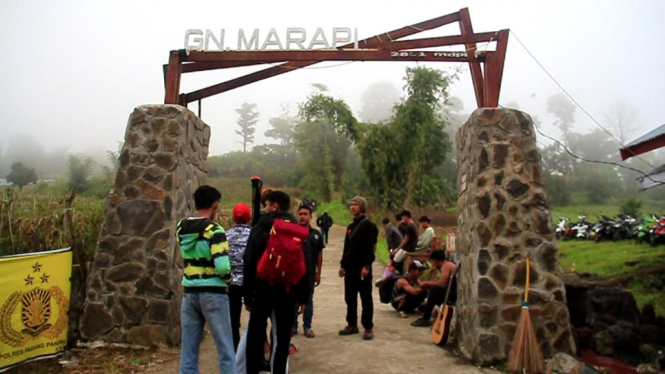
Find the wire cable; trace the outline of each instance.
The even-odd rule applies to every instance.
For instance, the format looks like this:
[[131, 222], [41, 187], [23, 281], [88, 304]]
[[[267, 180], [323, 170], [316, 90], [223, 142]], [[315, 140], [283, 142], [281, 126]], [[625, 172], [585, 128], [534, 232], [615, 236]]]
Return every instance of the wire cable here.
[[652, 168], [654, 168], [654, 166], [630, 150], [626, 148], [626, 146], [609, 131], [603, 126], [574, 98], [568, 92], [553, 76], [524, 44], [514, 32], [515, 31], [510, 30], [510, 32], [524, 49], [536, 63], [544, 72], [559, 88], [570, 100], [600, 128], [623, 148], [628, 150], [634, 156]]
[[538, 126], [534, 126], [537, 132], [544, 137], [553, 141], [564, 149], [570, 156], [574, 158], [588, 163], [603, 164], [609, 165], [625, 169], [630, 170], [639, 174], [644, 178], [648, 179], [654, 183], [661, 184], [661, 182], [658, 182], [651, 178], [651, 176], [637, 169], [614, 162], [608, 161], [590, 160], [575, 154], [566, 147], [563, 143], [556, 139], [552, 137], [541, 132]]

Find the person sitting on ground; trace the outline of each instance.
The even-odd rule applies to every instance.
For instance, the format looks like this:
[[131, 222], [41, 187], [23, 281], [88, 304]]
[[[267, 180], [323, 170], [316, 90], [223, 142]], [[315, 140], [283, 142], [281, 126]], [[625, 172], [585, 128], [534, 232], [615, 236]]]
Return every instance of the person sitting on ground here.
[[428, 216], [424, 215], [419, 218], [419, 222], [422, 230], [418, 237], [418, 241], [416, 247], [416, 252], [422, 252], [429, 251], [431, 246], [432, 241], [435, 235], [434, 230], [431, 226], [431, 220]]
[[407, 275], [401, 278], [395, 283], [392, 294], [391, 305], [403, 318], [407, 317], [420, 306], [427, 296], [427, 291], [417, 285], [425, 266], [421, 262], [416, 260], [410, 264]]
[[[391, 223], [390, 218], [386, 217], [381, 221], [384, 226], [387, 246], [389, 253], [391, 253], [395, 249], [402, 243], [403, 239], [402, 235], [397, 227]], [[380, 287], [383, 282], [394, 274], [396, 269], [391, 260], [390, 259], [388, 264], [382, 276], [375, 284], [376, 287]]]
[[[447, 284], [456, 267], [454, 263], [447, 261], [445, 252], [441, 250], [437, 250], [430, 253], [430, 258], [433, 264], [433, 272], [430, 281], [419, 281], [418, 283], [421, 288], [429, 291], [426, 305], [423, 316], [410, 325], [420, 327], [432, 326], [432, 322], [430, 319], [435, 306], [441, 305], [444, 301]], [[451, 287], [451, 292], [448, 301], [451, 305], [455, 303], [456, 295], [456, 290], [454, 290], [455, 282]]]

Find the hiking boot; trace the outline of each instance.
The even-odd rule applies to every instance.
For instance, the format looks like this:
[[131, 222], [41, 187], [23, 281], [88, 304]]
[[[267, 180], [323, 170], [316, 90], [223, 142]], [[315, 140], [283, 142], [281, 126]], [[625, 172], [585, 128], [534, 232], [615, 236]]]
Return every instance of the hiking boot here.
[[363, 340], [369, 341], [373, 339], [374, 335], [373, 334], [373, 330], [371, 329], [366, 329], [363, 336]]
[[339, 335], [342, 336], [350, 335], [359, 333], [359, 330], [357, 326], [346, 326], [344, 329], [340, 330], [339, 331]]
[[430, 319], [429, 319], [420, 318], [415, 321], [411, 323], [411, 326], [418, 327], [427, 327], [432, 326], [432, 323]]

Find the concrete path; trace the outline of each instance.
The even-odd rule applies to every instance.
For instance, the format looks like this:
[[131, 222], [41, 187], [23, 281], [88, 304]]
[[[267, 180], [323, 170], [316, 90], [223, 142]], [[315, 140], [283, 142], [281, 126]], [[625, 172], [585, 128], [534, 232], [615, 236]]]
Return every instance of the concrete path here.
[[[324, 251], [324, 262], [321, 285], [315, 289], [313, 328], [317, 336], [312, 339], [305, 338], [300, 327], [300, 334], [291, 340], [299, 347], [299, 352], [290, 356], [292, 373], [346, 373], [350, 374], [361, 373], [365, 374], [412, 373], [488, 373], [493, 371], [459, 363], [455, 356], [448, 351], [431, 344], [429, 328], [411, 328], [410, 323], [417, 317], [399, 318], [392, 308], [379, 302], [378, 289], [374, 288], [373, 292], [375, 307], [374, 321], [375, 325], [373, 341], [362, 341], [362, 334], [344, 337], [338, 336], [338, 330], [345, 326], [346, 307], [343, 294], [343, 280], [338, 277], [339, 261], [341, 257], [345, 228], [340, 226], [334, 226], [330, 231], [330, 238], [328, 246]], [[202, 373], [217, 373], [217, 357], [213, 341], [208, 334], [202, 343], [200, 360]], [[155, 368], [161, 373], [176, 373], [178, 368], [178, 360], [172, 360], [166, 365]], [[379, 262], [375, 262], [373, 271], [375, 280], [383, 271], [383, 267]], [[247, 318], [243, 310], [243, 322]]]

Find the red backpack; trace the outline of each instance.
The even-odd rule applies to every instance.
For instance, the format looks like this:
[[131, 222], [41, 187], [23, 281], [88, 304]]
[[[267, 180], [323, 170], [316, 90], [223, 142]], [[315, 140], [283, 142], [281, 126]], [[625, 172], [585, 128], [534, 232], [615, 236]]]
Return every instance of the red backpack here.
[[306, 267], [304, 249], [304, 245], [309, 235], [309, 228], [292, 223], [279, 219], [275, 219], [272, 226], [266, 249], [258, 264], [257, 277], [271, 284], [280, 284], [288, 286], [298, 284], [306, 273]]

